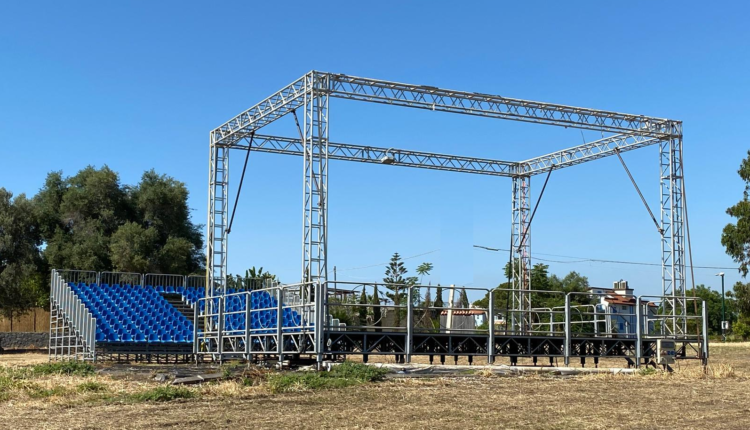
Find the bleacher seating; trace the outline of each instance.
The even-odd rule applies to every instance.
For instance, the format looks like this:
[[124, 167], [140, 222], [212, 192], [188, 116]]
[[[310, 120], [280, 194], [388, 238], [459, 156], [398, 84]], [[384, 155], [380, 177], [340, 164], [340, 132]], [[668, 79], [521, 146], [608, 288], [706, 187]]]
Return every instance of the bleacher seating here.
[[81, 299], [97, 320], [96, 335], [97, 342], [132, 342], [191, 343], [193, 339], [193, 323], [167, 302], [167, 300], [154, 288], [126, 285], [70, 284], [72, 289]]
[[[163, 295], [179, 294], [192, 307], [199, 302], [201, 311], [205, 309], [205, 289], [167, 286], [111, 285], [81, 284], [70, 283], [72, 288], [96, 319], [96, 342], [115, 343], [133, 343], [188, 344], [193, 342], [193, 322], [172, 305]], [[251, 330], [258, 334], [277, 332], [278, 300], [266, 291], [254, 291], [250, 293], [251, 313]], [[245, 332], [247, 295], [230, 288], [227, 292], [224, 320], [225, 331]], [[285, 332], [299, 332], [302, 321], [301, 317], [296, 311], [285, 307], [282, 311], [282, 324]]]

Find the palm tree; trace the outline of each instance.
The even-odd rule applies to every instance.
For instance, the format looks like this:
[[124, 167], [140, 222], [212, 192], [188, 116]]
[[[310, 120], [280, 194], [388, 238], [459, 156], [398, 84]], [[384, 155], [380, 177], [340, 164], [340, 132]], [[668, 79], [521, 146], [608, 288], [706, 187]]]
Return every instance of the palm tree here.
[[420, 264], [416, 269], [417, 274], [420, 275], [420, 285], [424, 284], [423, 283], [423, 277], [426, 275], [430, 275], [430, 274], [434, 267], [432, 263], [427, 262], [423, 262], [425, 263]]

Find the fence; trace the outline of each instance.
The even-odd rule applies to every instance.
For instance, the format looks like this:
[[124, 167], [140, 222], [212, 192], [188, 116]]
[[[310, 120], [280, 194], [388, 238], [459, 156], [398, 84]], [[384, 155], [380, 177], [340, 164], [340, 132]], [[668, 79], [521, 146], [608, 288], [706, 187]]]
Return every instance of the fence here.
[[15, 315], [10, 318], [0, 317], [0, 333], [45, 333], [49, 331], [50, 323], [50, 311], [42, 308], [33, 308], [27, 312], [19, 315]]

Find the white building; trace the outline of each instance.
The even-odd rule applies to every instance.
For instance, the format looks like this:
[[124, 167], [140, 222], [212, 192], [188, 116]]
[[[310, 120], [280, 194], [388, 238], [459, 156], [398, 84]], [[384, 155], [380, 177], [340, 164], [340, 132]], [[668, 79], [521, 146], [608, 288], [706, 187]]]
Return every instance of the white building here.
[[[603, 320], [604, 328], [607, 333], [628, 334], [634, 334], [636, 330], [636, 304], [637, 298], [633, 293], [633, 289], [629, 287], [627, 281], [622, 280], [613, 282], [613, 288], [593, 287], [589, 287], [589, 292], [594, 296], [598, 298], [596, 307], [597, 313], [601, 313], [603, 317], [598, 320]], [[653, 317], [655, 314], [656, 304], [641, 299], [641, 304], [644, 310], [644, 330], [648, 328], [647, 333], [652, 333], [654, 326]]]

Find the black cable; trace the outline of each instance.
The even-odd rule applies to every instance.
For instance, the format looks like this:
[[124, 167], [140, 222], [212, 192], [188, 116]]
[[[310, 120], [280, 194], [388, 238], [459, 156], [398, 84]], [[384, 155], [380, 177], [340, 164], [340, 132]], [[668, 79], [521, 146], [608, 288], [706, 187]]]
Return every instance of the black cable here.
[[300, 125], [296, 111], [297, 110], [292, 110], [292, 112], [296, 126], [300, 135], [301, 140], [304, 144], [305, 139], [301, 128]]
[[664, 231], [657, 221], [647, 202], [644, 197], [625, 163], [623, 158], [621, 157], [619, 148], [615, 148], [614, 152], [615, 152], [624, 168], [631, 181], [639, 195], [643, 203], [650, 215], [660, 235], [662, 236], [664, 235]]
[[[581, 257], [554, 254], [540, 253], [538, 252], [534, 255], [548, 255], [566, 258], [572, 258], [579, 259], [576, 261], [563, 261], [544, 259], [537, 257], [534, 258], [538, 260], [559, 263], [581, 263], [590, 262], [599, 263], [622, 264], [648, 266], [661, 266], [661, 263], [654, 263], [638, 262], [618, 260], [610, 260]], [[690, 267], [700, 269], [736, 270], [739, 268], [735, 267], [705, 266], [698, 266], [686, 265], [686, 267]], [[509, 251], [508, 249], [498, 248], [493, 248], [480, 245], [474, 245], [474, 247], [491, 251]]]
[[544, 183], [538, 199], [535, 206], [526, 229], [523, 234], [519, 243], [519, 249], [524, 243], [524, 242], [534, 218], [536, 212], [539, 206], [547, 185], [550, 178], [551, 174], [555, 167], [555, 165], [552, 165], [549, 171]]
[[254, 129], [251, 133], [245, 160], [239, 184], [236, 198], [234, 202], [233, 209], [229, 225], [225, 232], [228, 234], [231, 232], [232, 225], [241, 191], [248, 162], [249, 156], [251, 150], [255, 132]]

